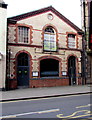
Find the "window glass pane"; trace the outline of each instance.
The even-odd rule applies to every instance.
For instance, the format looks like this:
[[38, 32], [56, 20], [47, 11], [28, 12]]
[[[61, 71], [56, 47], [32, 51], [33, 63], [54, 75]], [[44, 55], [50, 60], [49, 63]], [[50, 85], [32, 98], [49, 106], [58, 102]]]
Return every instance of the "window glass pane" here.
[[49, 28], [48, 26], [45, 30], [45, 32], [54, 33], [54, 32], [53, 28], [49, 26]]
[[18, 42], [27, 43], [28, 43], [29, 35], [29, 28], [25, 27], [18, 27]]
[[18, 66], [28, 66], [28, 55], [25, 53], [20, 53], [17, 59], [18, 62]]
[[44, 40], [50, 40], [50, 35], [48, 34], [44, 34]]
[[51, 51], [56, 51], [56, 42], [52, 42], [51, 41], [50, 46]]
[[55, 36], [56, 35], [50, 35], [50, 41], [56, 41]]
[[44, 50], [48, 50], [46, 51], [50, 50], [50, 41], [46, 41], [48, 40], [44, 41]]
[[68, 47], [71, 48], [76, 48], [76, 44], [75, 35], [69, 34], [68, 37]]
[[[59, 76], [59, 61], [52, 59], [43, 59], [45, 60], [41, 60], [40, 63], [40, 76], [43, 77], [50, 77]], [[47, 66], [48, 66], [48, 67], [47, 68]], [[54, 66], [54, 67], [53, 68], [53, 66]]]
[[53, 28], [49, 27], [51, 28], [47, 27], [45, 30], [44, 37], [44, 50], [49, 51], [56, 51], [56, 47], [57, 49], [56, 44], [56, 36], [54, 32]]

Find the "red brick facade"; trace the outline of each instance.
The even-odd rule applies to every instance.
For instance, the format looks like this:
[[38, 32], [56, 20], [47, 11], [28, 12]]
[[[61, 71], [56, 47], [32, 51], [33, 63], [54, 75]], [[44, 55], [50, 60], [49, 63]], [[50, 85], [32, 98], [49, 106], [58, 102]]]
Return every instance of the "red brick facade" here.
[[[70, 85], [69, 70], [69, 59], [70, 57], [74, 57], [75, 71], [76, 78], [74, 78], [76, 85], [78, 85], [82, 84], [82, 77], [78, 75], [81, 73], [81, 63], [78, 59], [80, 58], [82, 50], [82, 37], [77, 33], [82, 30], [79, 28], [61, 14], [51, 6], [46, 8], [36, 11], [21, 15], [14, 17], [8, 19], [8, 49], [14, 53], [8, 57], [10, 57], [10, 61], [8, 60], [10, 67], [8, 66], [10, 77], [8, 80], [8, 86], [10, 89], [14, 89], [19, 87], [18, 81], [19, 75], [18, 77], [18, 67], [20, 68], [24, 66], [19, 66], [18, 65], [18, 56], [22, 53], [26, 54], [28, 57], [28, 66], [25, 66], [26, 68], [28, 67], [28, 74], [29, 72], [28, 79], [28, 87], [32, 88], [41, 87], [47, 87], [62, 86], [66, 86]], [[55, 39], [56, 51], [45, 51], [44, 48], [44, 44], [45, 38], [44, 36], [46, 27], [48, 27], [49, 26], [55, 31], [54, 35]], [[41, 67], [42, 69], [43, 67], [40, 62], [44, 60], [53, 60], [54, 63], [48, 71], [52, 71], [52, 73], [54, 68], [54, 72], [58, 72], [58, 76], [44, 76], [46, 77], [41, 76], [41, 72], [46, 72], [47, 72], [47, 68], [50, 67], [50, 63], [49, 66], [46, 61], [46, 67], [44, 63], [44, 71], [41, 71]], [[18, 41], [19, 34], [18, 31], [18, 26], [21, 27], [26, 27], [30, 30], [28, 31], [29, 35], [28, 43], [21, 41], [23, 42]], [[76, 43], [75, 48], [69, 48], [68, 43], [68, 34], [72, 34], [75, 35], [75, 41]], [[54, 19], [50, 20], [48, 19], [47, 15], [52, 15]], [[33, 72], [37, 72], [37, 76], [33, 76]], [[22, 75], [20, 76], [23, 80], [25, 79], [21, 77]], [[52, 40], [50, 44], [53, 42], [54, 43]], [[40, 21], [39, 22], [39, 23], [36, 22]], [[48, 33], [45, 34], [48, 35]], [[53, 34], [54, 33], [50, 34], [53, 35]]]
[[69, 80], [68, 79], [64, 79], [56, 78], [58, 79], [53, 78], [49, 79], [51, 78], [47, 79], [49, 78], [45, 79], [39, 79], [37, 80], [33, 79], [35, 80], [30, 80], [30, 86], [31, 88], [44, 87], [50, 87], [61, 86], [65, 86], [69, 85]]

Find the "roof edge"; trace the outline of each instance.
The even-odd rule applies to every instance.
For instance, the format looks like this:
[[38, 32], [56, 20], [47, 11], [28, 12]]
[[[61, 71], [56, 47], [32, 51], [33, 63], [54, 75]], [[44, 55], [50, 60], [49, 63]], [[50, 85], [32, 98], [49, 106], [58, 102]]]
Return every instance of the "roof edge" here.
[[7, 18], [9, 19], [13, 19], [18, 21], [19, 20], [26, 18], [26, 17], [35, 15], [43, 12], [46, 11], [50, 10], [52, 7], [53, 6], [50, 6], [43, 8], [32, 11], [18, 15], [11, 17]]
[[36, 15], [49, 11], [51, 11], [55, 14], [60, 18], [63, 20], [69, 25], [73, 28], [78, 32], [81, 31], [81, 32], [83, 31], [72, 22], [64, 16], [53, 7], [51, 6], [47, 6], [49, 7], [41, 8], [41, 9], [29, 12], [19, 15], [7, 18], [9, 19], [7, 20], [13, 20], [17, 21], [27, 18], [27, 17]]

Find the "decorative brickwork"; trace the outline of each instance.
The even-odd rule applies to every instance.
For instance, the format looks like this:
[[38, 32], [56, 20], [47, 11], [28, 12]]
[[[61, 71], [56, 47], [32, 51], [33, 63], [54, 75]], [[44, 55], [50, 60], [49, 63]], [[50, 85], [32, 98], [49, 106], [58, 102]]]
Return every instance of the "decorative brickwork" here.
[[8, 34], [9, 32], [8, 37], [8, 42], [11, 43], [15, 43], [16, 41], [16, 26], [14, 25], [9, 25], [8, 30]]
[[[75, 67], [76, 65], [76, 85], [81, 84], [82, 80], [81, 76], [79, 77], [79, 73], [81, 74], [81, 61], [79, 61], [79, 57], [81, 56], [82, 48], [82, 36], [77, 33], [82, 30], [79, 28], [61, 14], [51, 6], [46, 8], [38, 10], [38, 11], [31, 12], [14, 17], [9, 18], [8, 21], [8, 48], [10, 48], [13, 54], [13, 55], [10, 62], [11, 74], [13, 75], [9, 84], [10, 88], [16, 88], [18, 87], [17, 64], [17, 58], [20, 53], [26, 53], [29, 57], [29, 67], [28, 65], [29, 71], [29, 86], [27, 86], [31, 88], [38, 87], [45, 87], [62, 86], [69, 85], [69, 80], [68, 69], [69, 71], [68, 61], [70, 56], [74, 56], [76, 60]], [[27, 27], [27, 33], [30, 33], [26, 35], [29, 37], [29, 42], [26, 43], [25, 40], [18, 42], [18, 38], [19, 36], [25, 38], [25, 37], [18, 35], [18, 27]], [[75, 38], [76, 47], [70, 48], [68, 46], [68, 34], [72, 34], [76, 37]], [[44, 61], [46, 62], [47, 68], [48, 66], [48, 61], [51, 60], [55, 63], [51, 66], [51, 68], [55, 68], [54, 70], [49, 68], [49, 70], [44, 67], [41, 68], [41, 64], [45, 66]], [[48, 34], [45, 39], [44, 35], [44, 31], [47, 27], [50, 28], [50, 27], [55, 31], [51, 33], [47, 32], [45, 33]], [[44, 44], [48, 47], [45, 50], [43, 49], [44, 43], [44, 39], [48, 41]], [[51, 71], [50, 75], [54, 74], [55, 75], [56, 73], [56, 76], [49, 76], [48, 77], [47, 72]], [[52, 15], [53, 19], [52, 20], [48, 19], [47, 15]], [[56, 47], [55, 51], [52, 50], [53, 46], [57, 46]], [[45, 73], [44, 72], [44, 70], [47, 77], [40, 76]], [[52, 35], [56, 38], [50, 38], [51, 36]], [[49, 63], [49, 67], [50, 67], [50, 61]], [[36, 75], [33, 74], [37, 73], [36, 74]], [[55, 64], [56, 66], [53, 65]]]

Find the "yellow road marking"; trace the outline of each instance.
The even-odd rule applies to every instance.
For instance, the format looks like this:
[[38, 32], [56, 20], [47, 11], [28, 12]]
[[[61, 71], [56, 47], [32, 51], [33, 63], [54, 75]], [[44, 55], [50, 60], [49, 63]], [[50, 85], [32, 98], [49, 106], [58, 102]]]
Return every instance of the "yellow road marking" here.
[[[90, 116], [91, 115], [91, 111], [87, 110], [79, 110], [81, 111], [77, 111], [72, 114], [68, 116], [63, 116], [63, 114], [60, 114], [56, 116], [59, 118], [74, 118], [86, 116]], [[75, 116], [77, 113], [82, 113], [80, 112], [84, 112], [85, 115]]]
[[76, 96], [81, 96], [88, 95], [90, 94], [82, 94], [80, 95], [75, 95], [63, 96], [53, 97], [47, 98], [49, 97], [45, 98], [41, 98], [33, 99], [28, 98], [30, 99], [20, 100], [15, 100], [11, 101], [13, 100], [9, 101], [7, 101], [3, 102], [5, 101], [1, 102], [0, 103], [11, 103], [16, 102], [29, 101], [34, 101], [47, 99], [51, 99], [60, 98], [64, 98]]
[[73, 118], [78, 118], [86, 116], [88, 116], [92, 115], [92, 114], [88, 114], [86, 115], [82, 115], [74, 117], [70, 117]]
[[0, 119], [4, 119], [11, 118], [16, 118], [16, 116], [3, 116], [1, 117], [0, 118]]
[[89, 105], [80, 106], [75, 107], [78, 108], [88, 107], [92, 106], [92, 104], [87, 104]]

